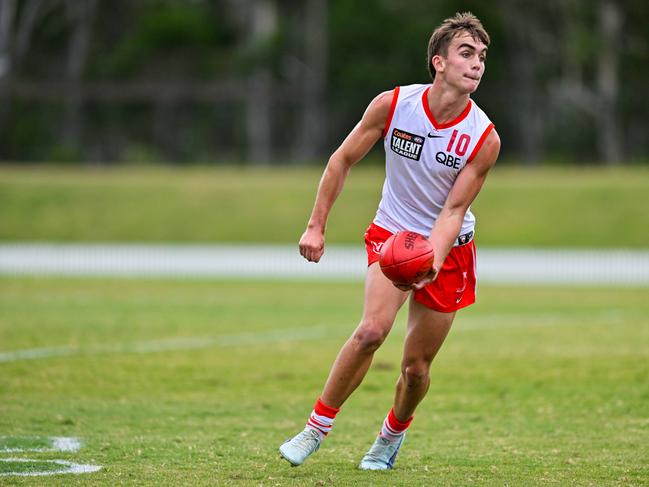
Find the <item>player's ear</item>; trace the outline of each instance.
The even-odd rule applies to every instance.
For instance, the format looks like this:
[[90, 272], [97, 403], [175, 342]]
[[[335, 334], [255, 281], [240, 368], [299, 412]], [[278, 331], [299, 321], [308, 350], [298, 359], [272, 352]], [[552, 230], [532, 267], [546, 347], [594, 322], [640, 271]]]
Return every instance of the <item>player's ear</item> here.
[[431, 63], [436, 72], [443, 72], [445, 65], [445, 60], [442, 55], [436, 54], [438, 55], [433, 56], [431, 60]]

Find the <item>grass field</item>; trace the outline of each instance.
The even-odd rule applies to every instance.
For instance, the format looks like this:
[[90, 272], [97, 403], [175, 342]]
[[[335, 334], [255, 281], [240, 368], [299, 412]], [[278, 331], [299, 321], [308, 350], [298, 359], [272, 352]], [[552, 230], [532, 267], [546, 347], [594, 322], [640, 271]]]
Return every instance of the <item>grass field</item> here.
[[[0, 241], [133, 242], [269, 242], [296, 243], [307, 221], [322, 168], [200, 168], [178, 169], [154, 167], [83, 168], [73, 167], [30, 167], [2, 166], [0, 170]], [[481, 245], [500, 246], [589, 247], [649, 248], [649, 169], [641, 167], [619, 169], [542, 167], [528, 170], [496, 166], [473, 207], [478, 219], [477, 235]], [[328, 243], [359, 244], [364, 230], [373, 217], [380, 197], [383, 168], [361, 164], [352, 171], [346, 187], [332, 212], [328, 228]]]
[[[277, 446], [303, 425], [338, 349], [357, 321], [360, 311], [361, 283], [241, 282], [174, 280], [30, 279], [0, 277], [0, 352], [52, 347], [39, 358], [30, 360], [3, 354], [0, 365], [0, 445], [39, 444], [40, 437], [69, 436], [80, 438], [85, 446], [76, 453], [0, 453], [0, 458], [59, 459], [104, 467], [97, 473], [48, 477], [0, 477], [2, 485], [343, 485], [495, 485], [593, 485], [649, 485], [649, 303], [646, 289], [519, 287], [480, 287], [479, 304], [459, 314], [454, 328], [433, 366], [433, 386], [419, 410], [394, 471], [387, 473], [360, 472], [354, 468], [374, 437], [391, 402], [403, 337], [403, 316], [377, 356], [365, 382], [344, 407], [333, 432], [316, 455], [300, 468], [291, 468], [277, 458]], [[37, 465], [0, 462], [0, 472], [35, 469]]]

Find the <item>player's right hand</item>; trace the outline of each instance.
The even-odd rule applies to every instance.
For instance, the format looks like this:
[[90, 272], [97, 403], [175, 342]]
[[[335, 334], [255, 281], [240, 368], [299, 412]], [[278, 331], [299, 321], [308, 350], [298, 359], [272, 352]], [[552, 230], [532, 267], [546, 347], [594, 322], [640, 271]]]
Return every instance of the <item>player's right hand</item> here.
[[308, 228], [303, 234], [299, 242], [299, 250], [301, 255], [309, 262], [318, 262], [324, 253], [325, 242], [324, 233], [318, 230]]

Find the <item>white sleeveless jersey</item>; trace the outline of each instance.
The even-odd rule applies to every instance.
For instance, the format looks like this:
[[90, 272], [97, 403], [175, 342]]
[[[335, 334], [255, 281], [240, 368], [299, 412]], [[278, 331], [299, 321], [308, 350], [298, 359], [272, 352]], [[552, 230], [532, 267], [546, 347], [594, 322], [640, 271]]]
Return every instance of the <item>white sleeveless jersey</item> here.
[[[453, 121], [441, 125], [436, 121], [428, 106], [427, 95], [431, 85], [410, 85], [396, 88], [384, 133], [384, 145], [386, 156], [386, 177], [379, 206], [373, 223], [394, 233], [403, 230], [411, 230], [428, 236], [439, 215], [458, 174], [474, 158], [493, 126], [483, 111], [471, 99], [464, 111]], [[475, 219], [469, 208], [465, 215], [459, 236], [474, 231]]]

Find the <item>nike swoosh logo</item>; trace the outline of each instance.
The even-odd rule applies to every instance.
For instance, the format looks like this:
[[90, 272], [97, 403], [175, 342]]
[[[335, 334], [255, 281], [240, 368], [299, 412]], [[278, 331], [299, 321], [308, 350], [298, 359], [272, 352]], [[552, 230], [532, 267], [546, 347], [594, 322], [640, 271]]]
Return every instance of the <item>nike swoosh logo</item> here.
[[445, 136], [439, 135], [435, 135], [430, 132], [429, 132], [427, 136], [430, 138], [442, 138]]

